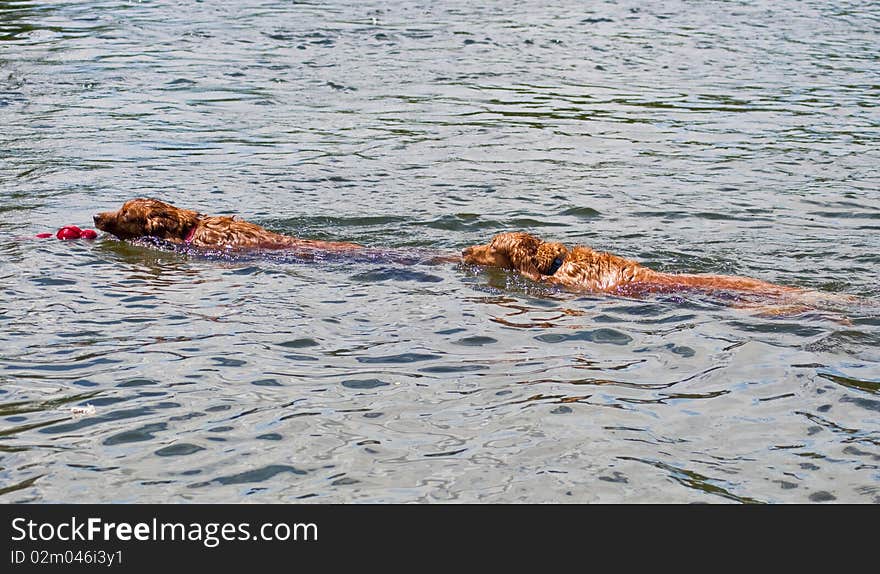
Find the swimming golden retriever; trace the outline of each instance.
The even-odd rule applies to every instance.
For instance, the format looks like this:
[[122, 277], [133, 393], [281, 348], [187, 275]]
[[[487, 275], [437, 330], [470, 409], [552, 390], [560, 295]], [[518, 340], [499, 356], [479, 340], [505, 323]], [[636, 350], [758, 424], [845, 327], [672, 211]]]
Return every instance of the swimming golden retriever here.
[[235, 216], [208, 216], [192, 210], [183, 209], [155, 199], [136, 198], [125, 202], [119, 210], [95, 214], [94, 221], [96, 227], [121, 239], [134, 239], [144, 237], [153, 237], [179, 244], [203, 248], [225, 249], [298, 249], [343, 252], [361, 250], [363, 246], [353, 243], [309, 240], [272, 232], [256, 224], [242, 220]]
[[515, 270], [532, 279], [583, 291], [625, 294], [637, 294], [651, 292], [666, 292], [689, 289], [734, 291], [773, 296], [802, 293], [803, 289], [778, 285], [746, 277], [709, 274], [677, 274], [654, 271], [633, 260], [581, 246], [569, 248], [560, 243], [546, 242], [525, 232], [507, 232], [496, 235], [488, 244], [469, 247], [463, 250], [462, 256], [465, 263]]

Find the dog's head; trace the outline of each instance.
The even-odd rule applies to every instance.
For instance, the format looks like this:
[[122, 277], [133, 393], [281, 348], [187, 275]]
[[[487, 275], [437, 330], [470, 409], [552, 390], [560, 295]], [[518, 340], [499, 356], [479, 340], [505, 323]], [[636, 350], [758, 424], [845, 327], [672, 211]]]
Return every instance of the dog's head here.
[[138, 198], [127, 201], [118, 211], [104, 212], [96, 214], [93, 219], [97, 228], [122, 239], [131, 239], [148, 236], [164, 239], [177, 240], [183, 240], [197, 224], [199, 216], [197, 212], [178, 208], [174, 206], [155, 199], [148, 199]]
[[546, 243], [536, 237], [524, 232], [508, 232], [496, 235], [489, 244], [469, 247], [463, 250], [462, 254], [464, 262], [474, 264], [516, 270], [534, 280], [539, 280], [542, 275], [551, 275], [556, 269], [567, 253], [565, 246], [560, 243]]

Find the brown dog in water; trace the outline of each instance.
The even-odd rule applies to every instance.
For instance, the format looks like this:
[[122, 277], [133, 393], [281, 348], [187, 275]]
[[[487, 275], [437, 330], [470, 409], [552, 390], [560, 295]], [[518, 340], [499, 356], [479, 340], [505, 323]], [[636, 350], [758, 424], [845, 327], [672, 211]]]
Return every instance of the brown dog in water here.
[[674, 274], [655, 271], [645, 267], [632, 260], [580, 246], [569, 249], [560, 243], [544, 242], [535, 236], [522, 232], [508, 232], [496, 235], [489, 244], [466, 248], [461, 254], [465, 263], [497, 267], [518, 271], [532, 280], [548, 282], [583, 291], [633, 294], [691, 289], [747, 292], [771, 296], [802, 293], [802, 289], [782, 286], [746, 277], [706, 274]]
[[308, 240], [272, 232], [258, 225], [230, 216], [207, 216], [191, 210], [183, 209], [155, 199], [136, 198], [128, 201], [117, 211], [99, 213], [94, 216], [95, 227], [122, 239], [134, 239], [142, 237], [154, 237], [175, 243], [203, 248], [228, 249], [299, 249], [343, 252], [359, 250], [364, 247], [355, 243]]

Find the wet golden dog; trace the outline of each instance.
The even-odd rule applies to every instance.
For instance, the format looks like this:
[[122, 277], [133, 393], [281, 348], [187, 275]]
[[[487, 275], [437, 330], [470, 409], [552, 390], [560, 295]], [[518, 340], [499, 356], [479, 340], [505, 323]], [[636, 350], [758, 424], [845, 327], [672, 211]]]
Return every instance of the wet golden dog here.
[[361, 245], [351, 243], [308, 240], [272, 232], [256, 224], [241, 220], [234, 216], [207, 216], [192, 210], [182, 209], [158, 200], [138, 198], [127, 201], [119, 210], [95, 214], [94, 219], [96, 227], [121, 239], [134, 239], [142, 237], [153, 237], [179, 244], [191, 245], [199, 248], [234, 249], [274, 249], [299, 248], [309, 250], [336, 251], [351, 251], [363, 249]]
[[655, 271], [645, 267], [633, 260], [579, 246], [570, 249], [559, 243], [545, 242], [534, 236], [523, 232], [509, 232], [496, 235], [489, 244], [466, 248], [461, 254], [465, 263], [496, 267], [518, 271], [532, 280], [552, 283], [583, 291], [629, 294], [690, 289], [736, 291], [767, 295], [782, 295], [804, 292], [800, 289], [783, 286], [745, 277], [707, 274], [674, 274]]

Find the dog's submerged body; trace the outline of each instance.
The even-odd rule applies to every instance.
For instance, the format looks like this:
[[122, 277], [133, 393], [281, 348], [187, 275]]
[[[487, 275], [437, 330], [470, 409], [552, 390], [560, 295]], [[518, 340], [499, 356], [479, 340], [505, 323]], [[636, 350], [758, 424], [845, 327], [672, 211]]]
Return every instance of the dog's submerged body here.
[[533, 280], [544, 281], [583, 291], [628, 294], [696, 289], [711, 291], [739, 291], [771, 296], [800, 293], [802, 289], [778, 285], [746, 277], [706, 274], [674, 274], [655, 271], [641, 265], [633, 260], [581, 246], [569, 249], [560, 243], [543, 242], [539, 238], [523, 232], [509, 232], [496, 235], [489, 244], [469, 247], [462, 252], [464, 262], [474, 264], [504, 268], [518, 271]]
[[192, 210], [183, 209], [155, 199], [136, 198], [128, 201], [117, 211], [97, 213], [94, 217], [95, 227], [122, 239], [134, 239], [142, 237], [152, 237], [178, 244], [191, 245], [198, 248], [231, 250], [246, 249], [295, 249], [307, 251], [319, 250], [323, 251], [346, 252], [360, 250], [364, 247], [355, 243], [308, 240], [272, 232], [256, 224], [245, 221], [233, 216], [207, 216]]

